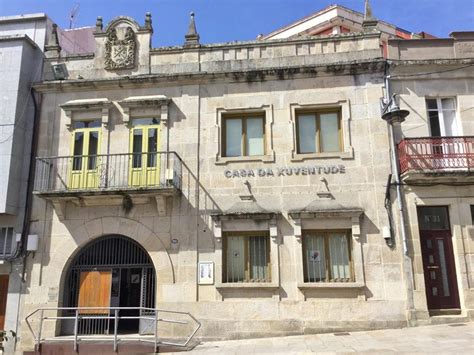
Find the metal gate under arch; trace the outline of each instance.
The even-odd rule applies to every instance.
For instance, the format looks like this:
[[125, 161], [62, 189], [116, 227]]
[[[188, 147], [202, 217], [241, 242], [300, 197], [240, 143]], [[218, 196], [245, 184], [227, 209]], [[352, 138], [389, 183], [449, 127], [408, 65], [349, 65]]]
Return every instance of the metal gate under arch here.
[[[142, 246], [130, 238], [120, 235], [108, 235], [90, 242], [75, 256], [66, 274], [63, 303], [63, 307], [78, 307], [81, 284], [81, 276], [90, 272], [111, 272], [110, 307], [120, 307], [121, 298], [122, 278], [124, 274], [131, 275], [139, 293], [139, 299], [133, 299], [139, 307], [155, 309], [155, 272], [151, 259]], [[83, 319], [79, 324], [78, 334], [108, 334], [112, 326], [110, 320], [105, 318], [110, 314], [104, 314], [104, 319]], [[61, 328], [61, 334], [71, 334], [72, 330], [69, 323], [63, 321]], [[146, 333], [148, 325], [140, 321], [139, 329], [140, 333]], [[64, 315], [72, 315], [73, 311], [66, 310]], [[129, 274], [133, 270], [136, 274]]]

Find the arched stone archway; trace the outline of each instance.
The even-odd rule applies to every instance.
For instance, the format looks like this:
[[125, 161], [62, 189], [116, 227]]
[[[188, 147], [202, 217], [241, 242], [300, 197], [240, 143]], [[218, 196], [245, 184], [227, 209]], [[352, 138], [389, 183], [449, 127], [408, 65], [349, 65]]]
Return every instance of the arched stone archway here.
[[[133, 239], [117, 234], [110, 234], [95, 239], [83, 246], [73, 257], [67, 269], [65, 276], [63, 291], [63, 306], [65, 315], [75, 315], [76, 311], [82, 316], [93, 316], [95, 319], [87, 319], [83, 317], [79, 322], [78, 330], [79, 334], [108, 334], [115, 320], [107, 318], [117, 309], [121, 316], [137, 318], [133, 319], [121, 319], [118, 323], [118, 330], [124, 332], [146, 332], [147, 325], [138, 317], [144, 313], [150, 314], [155, 307], [156, 281], [155, 271], [151, 257], [143, 247]], [[70, 335], [73, 321], [65, 320], [61, 326], [61, 333]]]

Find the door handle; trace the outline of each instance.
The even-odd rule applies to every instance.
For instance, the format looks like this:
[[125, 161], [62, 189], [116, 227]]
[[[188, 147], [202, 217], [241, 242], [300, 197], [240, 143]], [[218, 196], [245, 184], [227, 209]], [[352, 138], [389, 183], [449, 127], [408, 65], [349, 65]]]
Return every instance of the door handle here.
[[440, 267], [438, 266], [427, 266], [428, 269], [437, 269]]

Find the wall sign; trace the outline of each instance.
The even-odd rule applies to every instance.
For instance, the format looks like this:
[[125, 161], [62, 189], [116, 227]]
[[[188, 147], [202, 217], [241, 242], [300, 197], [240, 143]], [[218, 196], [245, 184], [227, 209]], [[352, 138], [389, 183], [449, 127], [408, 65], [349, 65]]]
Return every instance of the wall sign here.
[[246, 169], [226, 169], [224, 172], [225, 177], [229, 178], [252, 177], [269, 177], [310, 175], [333, 174], [346, 174], [346, 167], [343, 165], [329, 165], [327, 166], [314, 166], [292, 167], [283, 167], [274, 169], [270, 168]]
[[214, 284], [214, 262], [199, 262], [198, 267], [199, 272], [198, 279], [198, 283], [202, 285], [210, 285]]

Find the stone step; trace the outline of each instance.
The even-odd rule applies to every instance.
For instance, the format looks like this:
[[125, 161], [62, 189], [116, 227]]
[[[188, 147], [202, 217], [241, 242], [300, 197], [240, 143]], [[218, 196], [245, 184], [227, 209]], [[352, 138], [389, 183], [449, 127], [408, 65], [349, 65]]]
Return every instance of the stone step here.
[[[123, 341], [118, 344], [117, 352], [114, 352], [112, 342], [92, 341], [82, 342], [78, 344], [78, 351], [75, 353], [72, 341], [59, 341], [57, 342], [48, 342], [42, 343], [39, 350], [31, 351], [25, 351], [23, 355], [66, 355], [89, 354], [114, 355], [118, 353], [125, 354], [154, 354], [154, 346], [152, 343]], [[164, 346], [158, 346], [157, 353], [176, 352], [188, 351], [189, 349], [180, 347]]]

